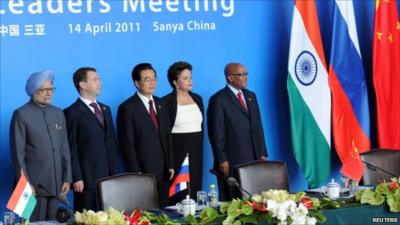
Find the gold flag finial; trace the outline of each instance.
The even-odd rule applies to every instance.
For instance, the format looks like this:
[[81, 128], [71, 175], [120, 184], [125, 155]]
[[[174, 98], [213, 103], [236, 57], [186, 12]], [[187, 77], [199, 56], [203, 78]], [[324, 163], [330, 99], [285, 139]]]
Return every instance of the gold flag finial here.
[[355, 144], [354, 138], [352, 138], [352, 149], [351, 154], [354, 159], [360, 158], [359, 157], [359, 151]]

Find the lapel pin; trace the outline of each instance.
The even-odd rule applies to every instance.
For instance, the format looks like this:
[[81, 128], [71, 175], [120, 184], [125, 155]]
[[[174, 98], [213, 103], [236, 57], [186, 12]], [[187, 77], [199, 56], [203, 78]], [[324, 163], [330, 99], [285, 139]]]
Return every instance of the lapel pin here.
[[252, 101], [252, 98], [250, 97], [249, 96], [248, 101]]

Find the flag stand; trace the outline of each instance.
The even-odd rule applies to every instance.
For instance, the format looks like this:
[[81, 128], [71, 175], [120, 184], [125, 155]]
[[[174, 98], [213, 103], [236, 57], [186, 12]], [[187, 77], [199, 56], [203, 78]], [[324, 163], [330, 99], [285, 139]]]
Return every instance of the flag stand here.
[[[179, 171], [175, 177], [173, 182], [170, 186], [169, 191], [169, 197], [171, 197], [177, 193], [178, 192], [185, 193], [185, 192], [190, 194], [191, 193], [190, 188], [190, 183], [189, 164], [189, 154], [187, 153], [185, 158], [183, 161]], [[187, 191], [184, 192], [185, 189], [190, 189], [186, 192]]]

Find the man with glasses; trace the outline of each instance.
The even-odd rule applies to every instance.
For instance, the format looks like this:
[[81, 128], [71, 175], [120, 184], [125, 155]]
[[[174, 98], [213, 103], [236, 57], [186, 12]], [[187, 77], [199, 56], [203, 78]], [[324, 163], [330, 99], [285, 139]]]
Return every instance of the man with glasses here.
[[156, 179], [159, 198], [159, 203], [161, 207], [167, 206], [168, 202], [168, 198], [169, 180], [174, 176], [172, 153], [170, 144], [171, 142], [169, 131], [169, 123], [167, 108], [162, 105], [159, 98], [153, 95], [155, 91], [157, 83], [156, 72], [150, 63], [142, 63], [135, 66], [131, 74], [133, 82], [137, 89], [136, 94], [124, 101], [119, 107], [117, 117], [118, 135], [124, 158], [126, 170], [129, 172], [137, 172], [153, 174]]
[[[239, 63], [230, 63], [226, 65], [224, 72], [227, 83], [226, 87], [220, 90], [210, 98], [207, 112], [208, 120], [208, 133], [214, 156], [214, 169], [224, 177], [233, 176], [233, 172], [234, 166], [243, 163], [259, 160], [265, 160], [267, 155], [266, 145], [265, 145], [263, 129], [256, 94], [246, 89], [248, 77], [248, 73], [245, 67]], [[228, 201], [234, 198], [240, 197], [240, 192], [233, 187], [229, 187], [223, 179], [218, 179], [220, 198], [223, 201]]]
[[70, 106], [64, 110], [67, 122], [69, 145], [70, 143], [73, 181], [74, 195], [74, 210], [81, 211], [84, 209], [99, 210], [99, 206], [96, 195], [96, 183], [98, 179], [110, 176], [118, 173], [117, 158], [117, 147], [114, 133], [114, 129], [110, 107], [100, 102], [96, 99], [100, 95], [101, 89], [101, 83], [100, 78], [95, 68], [89, 67], [83, 67], [76, 70], [73, 75], [73, 79], [74, 85], [79, 94], [79, 98]]
[[27, 93], [31, 98], [29, 102], [14, 111], [12, 118], [10, 129], [10, 134], [11, 154], [16, 171], [17, 179], [23, 173], [27, 178], [33, 189], [36, 196], [37, 203], [29, 221], [41, 221], [48, 220], [55, 221], [58, 202], [57, 197], [65, 197], [69, 190], [71, 181], [71, 176], [70, 155], [64, 115], [62, 110], [56, 107], [51, 105], [51, 102], [55, 88], [53, 86], [54, 76], [51, 71], [46, 70], [41, 72], [34, 73], [28, 78], [25, 89]]

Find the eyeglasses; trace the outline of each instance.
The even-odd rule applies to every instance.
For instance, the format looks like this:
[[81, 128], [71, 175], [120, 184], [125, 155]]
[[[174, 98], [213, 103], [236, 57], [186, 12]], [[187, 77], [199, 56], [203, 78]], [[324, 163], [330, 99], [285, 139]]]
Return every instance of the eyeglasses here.
[[141, 81], [144, 83], [148, 83], [155, 82], [157, 81], [157, 78], [147, 78], [149, 77], [145, 78]]
[[247, 77], [248, 76], [248, 72], [244, 73], [240, 73], [234, 74], [230, 74], [228, 75], [235, 76], [240, 76], [238, 77], [246, 76]]
[[38, 89], [38, 92], [42, 94], [44, 94], [49, 92], [53, 92], [57, 89], [54, 87], [50, 88], [44, 88]]

